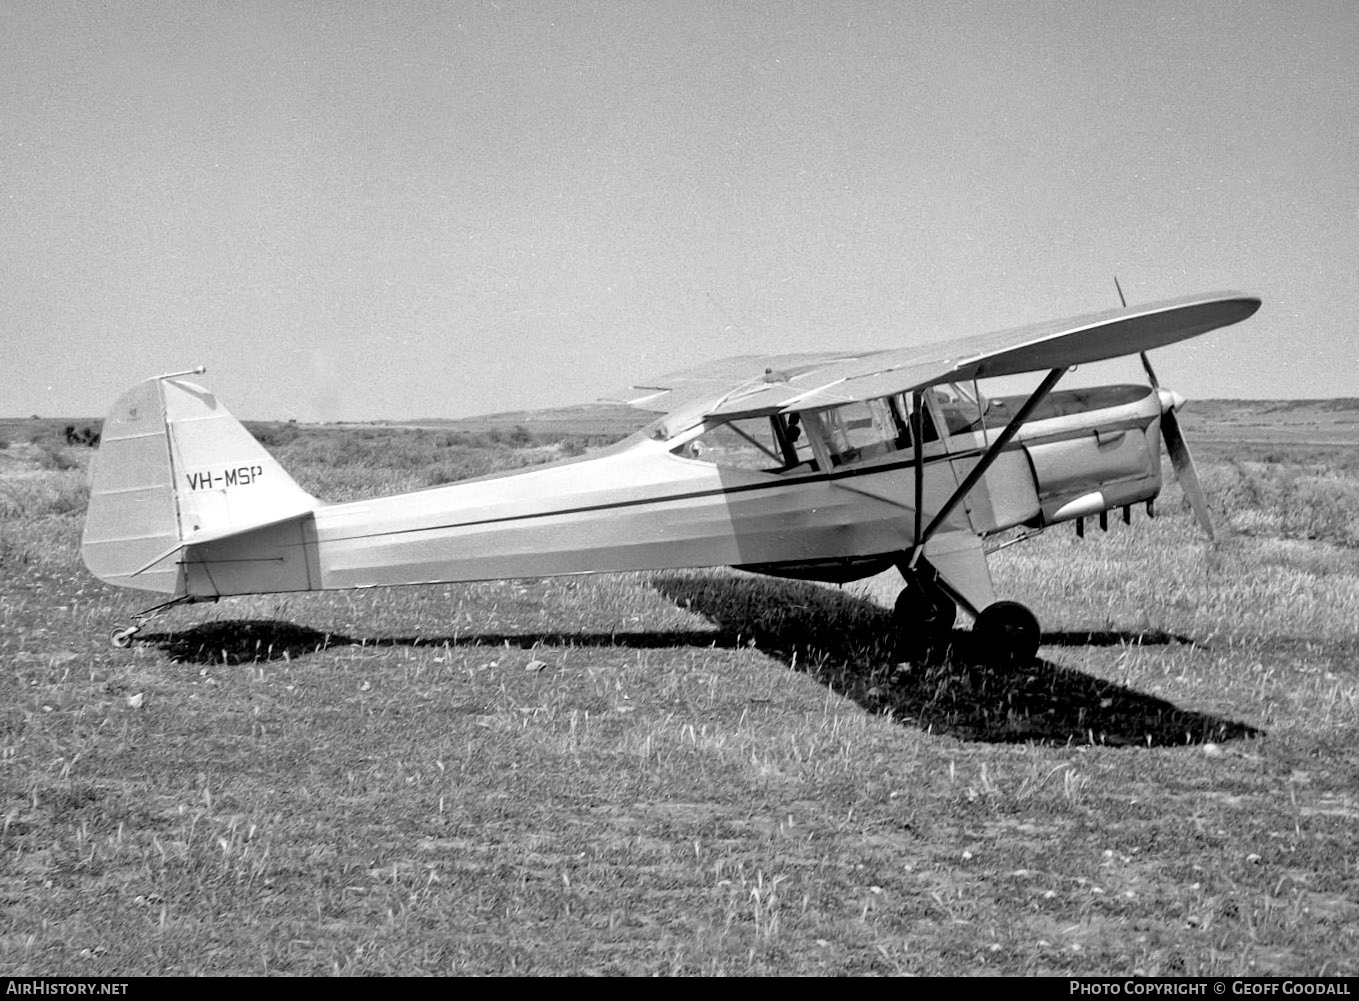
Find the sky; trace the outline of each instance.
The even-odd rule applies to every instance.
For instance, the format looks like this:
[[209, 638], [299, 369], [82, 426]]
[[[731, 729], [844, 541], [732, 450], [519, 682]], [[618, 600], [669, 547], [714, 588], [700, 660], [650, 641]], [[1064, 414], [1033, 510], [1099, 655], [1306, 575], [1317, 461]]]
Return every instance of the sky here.
[[[516, 2], [365, 2], [7, 0], [0, 8], [0, 346], [0, 415], [99, 416], [134, 381], [205, 364], [203, 382], [243, 419], [356, 420], [450, 417], [587, 402], [659, 373], [738, 353], [893, 348], [1116, 307], [1115, 274], [1133, 304], [1225, 288], [1262, 296], [1265, 306], [1250, 321], [1153, 354], [1159, 379], [1190, 397], [1359, 397], [1359, 4], [1336, 2], [1000, 2]], [[1124, 360], [1076, 373], [1086, 381], [1141, 381], [1141, 367]]]

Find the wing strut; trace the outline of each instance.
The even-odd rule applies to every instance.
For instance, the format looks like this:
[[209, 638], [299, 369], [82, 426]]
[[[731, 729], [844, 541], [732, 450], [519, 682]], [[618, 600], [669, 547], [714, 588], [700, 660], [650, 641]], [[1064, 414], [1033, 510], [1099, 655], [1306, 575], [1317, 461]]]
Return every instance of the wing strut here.
[[920, 444], [917, 439], [917, 533], [908, 566], [913, 569], [920, 558], [926, 544], [966, 495], [979, 481], [1030, 415], [1043, 401], [1058, 381], [1070, 369], [1063, 367], [1052, 369], [990, 446], [976, 465], [936, 514], [922, 533], [918, 529], [920, 514], [921, 471], [919, 467]]
[[[919, 541], [922, 537], [923, 505], [923, 474], [924, 470], [923, 453], [923, 391], [918, 389], [912, 393], [911, 435], [915, 451], [914, 518], [914, 526], [913, 539]], [[922, 542], [914, 550], [909, 564], [914, 567]]]

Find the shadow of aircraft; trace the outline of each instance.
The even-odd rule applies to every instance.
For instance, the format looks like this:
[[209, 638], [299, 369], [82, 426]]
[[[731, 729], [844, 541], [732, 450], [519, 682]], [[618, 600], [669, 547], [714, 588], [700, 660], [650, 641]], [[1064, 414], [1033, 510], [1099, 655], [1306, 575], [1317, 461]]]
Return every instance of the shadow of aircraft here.
[[[1168, 746], [1221, 742], [1260, 735], [1257, 728], [1210, 714], [1182, 709], [1165, 700], [1038, 658], [1026, 665], [992, 666], [968, 657], [968, 632], [955, 632], [953, 644], [925, 655], [906, 655], [894, 645], [891, 613], [866, 599], [802, 582], [716, 573], [690, 572], [656, 575], [651, 584], [660, 595], [713, 623], [713, 628], [661, 631], [466, 633], [451, 636], [355, 637], [274, 620], [219, 620], [174, 633], [150, 633], [141, 638], [178, 661], [200, 664], [260, 663], [303, 657], [334, 647], [620, 647], [644, 649], [754, 647], [825, 684], [866, 709], [930, 731], [978, 742]], [[1185, 641], [1168, 633], [1075, 632], [1043, 634], [1044, 645], [1147, 645]]]
[[253, 619], [214, 620], [174, 633], [146, 633], [137, 640], [154, 645], [177, 662], [212, 665], [234, 665], [296, 659], [334, 648], [351, 646], [429, 648], [507, 647], [529, 650], [539, 647], [618, 647], [642, 649], [665, 649], [685, 646], [733, 648], [742, 644], [741, 638], [719, 629], [655, 631], [538, 632], [508, 633], [471, 632], [454, 635], [354, 637], [340, 632], [324, 631], [279, 620]]
[[[888, 611], [860, 597], [800, 582], [722, 574], [690, 573], [658, 576], [652, 586], [679, 605], [714, 622], [722, 632], [749, 638], [759, 650], [807, 673], [868, 709], [935, 732], [978, 741], [1164, 746], [1218, 742], [1260, 735], [1256, 728], [1215, 715], [1182, 709], [1162, 699], [1038, 658], [1028, 664], [993, 666], [970, 657], [970, 634], [956, 630], [951, 644], [928, 655], [904, 657], [893, 641], [892, 617]], [[1043, 634], [1044, 645], [1150, 645], [1189, 641], [1161, 632], [1075, 632]]]

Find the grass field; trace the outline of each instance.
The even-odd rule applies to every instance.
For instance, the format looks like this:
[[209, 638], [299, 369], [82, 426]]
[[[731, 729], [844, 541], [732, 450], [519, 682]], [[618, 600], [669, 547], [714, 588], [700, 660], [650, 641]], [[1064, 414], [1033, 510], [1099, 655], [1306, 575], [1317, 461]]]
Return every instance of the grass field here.
[[[604, 576], [238, 599], [173, 611], [120, 651], [106, 637], [147, 601], [90, 579], [77, 556], [89, 448], [67, 444], [62, 422], [0, 421], [0, 975], [264, 974], [1359, 974], [1359, 403], [1197, 403], [1186, 420], [1224, 542], [1209, 553], [1169, 485], [1156, 518], [1086, 536], [1058, 530], [992, 558], [999, 593], [1031, 604], [1046, 628], [1038, 661], [1002, 671], [956, 659], [902, 664], [883, 637], [895, 584], [887, 577], [836, 590], [719, 571]], [[332, 500], [423, 486], [579, 452], [609, 437], [596, 423], [539, 427], [518, 421], [432, 428], [256, 426], [304, 487]]]

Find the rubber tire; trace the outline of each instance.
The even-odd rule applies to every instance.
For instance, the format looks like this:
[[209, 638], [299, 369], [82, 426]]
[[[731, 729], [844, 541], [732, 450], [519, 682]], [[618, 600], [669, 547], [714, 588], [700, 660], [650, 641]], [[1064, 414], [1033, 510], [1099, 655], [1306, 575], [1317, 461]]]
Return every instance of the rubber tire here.
[[998, 601], [986, 607], [978, 616], [973, 628], [974, 641], [979, 657], [991, 663], [1026, 664], [1034, 659], [1041, 641], [1041, 628], [1034, 614], [1023, 604], [1012, 601]]
[[957, 617], [957, 607], [951, 598], [938, 587], [916, 580], [910, 582], [899, 594], [894, 606], [894, 620], [901, 639], [908, 644], [928, 647], [947, 641], [951, 636]]
[[118, 649], [126, 649], [131, 645], [136, 629], [130, 627], [122, 629], [116, 629], [111, 632], [110, 639], [112, 646]]

